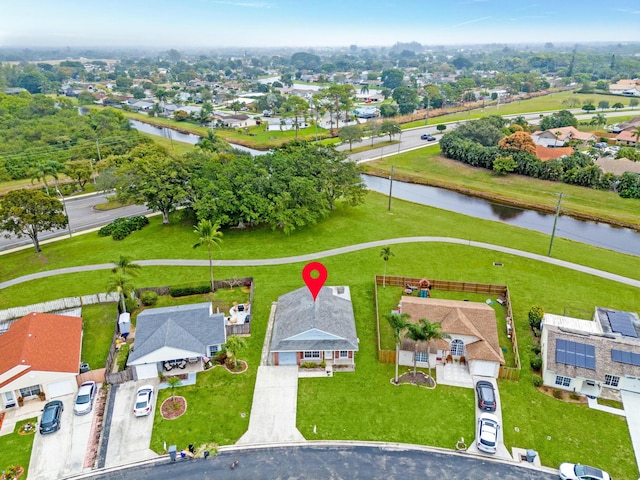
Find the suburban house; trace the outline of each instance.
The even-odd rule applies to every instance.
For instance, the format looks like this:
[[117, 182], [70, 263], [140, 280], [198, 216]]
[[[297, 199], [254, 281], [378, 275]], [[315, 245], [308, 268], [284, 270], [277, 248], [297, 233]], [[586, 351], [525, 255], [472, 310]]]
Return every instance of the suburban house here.
[[617, 145], [628, 146], [636, 146], [638, 140], [636, 136], [636, 132], [632, 130], [624, 130], [618, 134], [616, 138]]
[[126, 364], [134, 368], [137, 379], [157, 378], [159, 372], [177, 367], [184, 368], [188, 364], [202, 365], [203, 357], [212, 357], [221, 349], [226, 340], [225, 318], [223, 313], [213, 313], [211, 302], [187, 305], [145, 309], [137, 317], [134, 343]]
[[543, 131], [537, 131], [532, 134], [532, 138], [535, 144], [540, 146], [552, 148], [563, 147], [568, 142], [572, 140], [577, 140], [583, 144], [590, 142], [597, 142], [597, 137], [591, 133], [582, 132], [571, 126], [567, 126]]
[[[295, 118], [270, 118], [267, 123], [267, 131], [288, 131], [295, 130]], [[309, 125], [304, 119], [303, 117], [298, 117], [298, 128], [301, 129], [307, 128]]]
[[627, 172], [632, 173], [640, 174], [640, 162], [635, 162], [626, 158], [620, 158], [616, 159], [609, 157], [601, 157], [594, 163], [605, 173], [612, 173], [615, 175], [619, 176]]
[[574, 149], [571, 147], [565, 147], [551, 148], [536, 144], [536, 157], [543, 162], [549, 161], [550, 160], [572, 155], [574, 153]]
[[628, 391], [640, 393], [640, 319], [636, 313], [596, 307], [592, 320], [585, 320], [545, 313], [541, 326], [541, 346], [543, 381], [546, 385], [595, 397], [600, 397], [603, 388]]
[[232, 115], [216, 115], [216, 119], [220, 121], [225, 127], [230, 128], [241, 128], [255, 126], [256, 122], [253, 118], [248, 115], [244, 114], [236, 114]]
[[427, 355], [430, 355], [429, 362], [432, 366], [439, 362], [456, 361], [469, 366], [469, 374], [497, 378], [501, 367], [505, 362], [498, 338], [497, 323], [494, 309], [485, 303], [407, 296], [402, 296], [399, 308], [400, 312], [409, 314], [409, 321], [415, 323], [424, 318], [441, 324], [441, 331], [448, 334], [450, 338], [432, 342], [428, 348], [426, 344], [419, 344], [417, 354], [415, 352], [415, 342], [405, 337], [401, 345], [400, 364], [413, 366], [414, 354], [417, 355], [417, 366], [427, 367]]
[[359, 348], [349, 287], [340, 286], [336, 287], [322, 287], [315, 302], [308, 288], [304, 287], [280, 296], [277, 303], [269, 352], [270, 365], [299, 365], [306, 362], [320, 363], [325, 360], [328, 370], [338, 367], [348, 369], [355, 369], [355, 354]]
[[622, 79], [617, 82], [613, 84], [609, 85], [609, 92], [613, 94], [619, 95], [632, 96], [640, 96], [640, 79]]
[[77, 392], [76, 376], [78, 375], [81, 358], [82, 336], [82, 318], [45, 313], [31, 313], [13, 322], [5, 333], [0, 336], [0, 410], [21, 406], [23, 401], [38, 400], [43, 394], [47, 400]]

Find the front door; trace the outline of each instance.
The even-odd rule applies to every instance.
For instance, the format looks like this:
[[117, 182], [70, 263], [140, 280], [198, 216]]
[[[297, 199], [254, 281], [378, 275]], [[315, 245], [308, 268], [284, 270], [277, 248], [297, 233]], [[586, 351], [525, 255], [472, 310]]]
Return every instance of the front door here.
[[333, 351], [325, 351], [324, 354], [324, 359], [327, 360], [332, 360], [333, 358]]
[[16, 405], [16, 400], [14, 395], [12, 391], [7, 392], [3, 393], [4, 407], [7, 408], [15, 407]]

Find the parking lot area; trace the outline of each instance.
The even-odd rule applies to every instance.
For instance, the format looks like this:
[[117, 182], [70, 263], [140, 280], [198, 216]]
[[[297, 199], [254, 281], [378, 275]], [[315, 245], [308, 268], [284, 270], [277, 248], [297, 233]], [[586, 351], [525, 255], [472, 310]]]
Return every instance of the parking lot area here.
[[[47, 480], [64, 477], [82, 472], [94, 414], [94, 410], [84, 416], [75, 416], [73, 410], [75, 395], [68, 395], [55, 399], [63, 401], [64, 410], [61, 416], [60, 431], [45, 435], [36, 432], [29, 467], [29, 480]], [[38, 425], [42, 416], [41, 412], [38, 416]]]
[[[151, 438], [157, 398], [159, 379], [126, 382], [120, 385], [115, 393], [115, 399], [112, 416], [105, 463], [105, 467], [111, 467], [151, 458], [157, 456], [150, 448]], [[152, 402], [153, 406], [150, 414], [142, 417], [133, 416], [133, 410], [136, 393], [138, 388], [147, 384], [153, 385], [155, 389]]]

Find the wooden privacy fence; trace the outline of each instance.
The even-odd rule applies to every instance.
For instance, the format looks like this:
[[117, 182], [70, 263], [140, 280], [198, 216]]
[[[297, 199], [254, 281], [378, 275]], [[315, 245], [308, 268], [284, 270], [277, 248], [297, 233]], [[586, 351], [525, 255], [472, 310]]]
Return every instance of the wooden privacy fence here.
[[105, 375], [106, 369], [102, 367], [101, 369], [91, 370], [87, 372], [78, 375], [76, 378], [79, 387], [83, 382], [89, 381], [93, 381], [97, 383], [105, 383]]
[[[507, 310], [506, 323], [511, 326], [510, 336], [515, 362], [515, 368], [501, 366], [499, 370], [499, 378], [513, 380], [519, 380], [521, 365], [518, 348], [517, 338], [508, 286], [504, 285], [469, 282], [463, 282], [444, 280], [435, 280], [429, 279], [431, 290], [453, 291], [471, 293], [475, 293], [492, 296], [497, 296], [503, 299]], [[387, 276], [375, 275], [374, 290], [376, 313], [378, 358], [381, 363], [395, 363], [395, 351], [381, 350], [380, 327], [380, 315], [378, 303], [378, 285], [405, 287], [407, 285], [418, 288], [421, 278], [397, 276]]]
[[124, 383], [135, 379], [134, 376], [133, 370], [131, 367], [127, 367], [125, 370], [117, 372], [111, 373], [106, 373], [105, 378], [106, 383], [111, 385]]

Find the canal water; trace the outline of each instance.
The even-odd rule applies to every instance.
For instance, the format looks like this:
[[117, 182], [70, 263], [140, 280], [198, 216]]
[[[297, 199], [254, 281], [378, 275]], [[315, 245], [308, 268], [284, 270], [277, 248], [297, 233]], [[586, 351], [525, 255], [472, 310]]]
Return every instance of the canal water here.
[[[496, 221], [537, 231], [551, 235], [553, 229], [554, 215], [498, 204], [479, 198], [439, 188], [396, 181], [393, 181], [392, 197], [484, 219]], [[608, 224], [580, 220], [561, 214], [557, 222], [556, 236], [628, 254], [640, 255], [640, 233], [631, 229], [612, 226]], [[389, 195], [389, 179], [366, 175], [361, 176], [368, 189], [384, 194]]]

